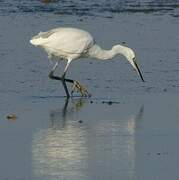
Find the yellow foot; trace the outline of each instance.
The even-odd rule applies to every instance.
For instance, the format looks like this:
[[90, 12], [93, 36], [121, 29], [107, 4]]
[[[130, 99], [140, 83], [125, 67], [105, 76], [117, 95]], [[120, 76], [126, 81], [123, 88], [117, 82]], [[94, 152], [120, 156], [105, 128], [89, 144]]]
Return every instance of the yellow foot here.
[[91, 95], [92, 94], [88, 93], [87, 89], [83, 86], [77, 81], [74, 81], [71, 93], [72, 96], [74, 91], [80, 92], [81, 96], [86, 97], [90, 97]]

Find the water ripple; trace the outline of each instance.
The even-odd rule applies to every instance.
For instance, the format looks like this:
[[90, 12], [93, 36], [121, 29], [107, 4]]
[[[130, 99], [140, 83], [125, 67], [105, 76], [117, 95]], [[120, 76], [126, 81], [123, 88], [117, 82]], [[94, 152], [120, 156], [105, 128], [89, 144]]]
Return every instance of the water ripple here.
[[109, 14], [118, 13], [140, 13], [138, 12], [147, 13], [162, 12], [164, 13], [174, 11], [174, 10], [179, 8], [179, 0], [167, 0], [169, 1], [163, 0], [155, 1], [151, 0], [147, 0], [143, 2], [139, 0], [113, 0], [115, 1], [100, 0], [96, 2], [95, 0], [88, 1], [86, 0], [81, 0], [73, 1], [75, 0], [68, 1], [60, 0], [33, 0], [29, 1], [21, 0], [1, 0], [0, 7], [0, 12], [1, 14], [12, 13], [47, 13], [51, 13], [69, 15], [76, 15], [83, 16], [85, 15], [90, 16], [101, 15], [105, 13], [111, 13]]

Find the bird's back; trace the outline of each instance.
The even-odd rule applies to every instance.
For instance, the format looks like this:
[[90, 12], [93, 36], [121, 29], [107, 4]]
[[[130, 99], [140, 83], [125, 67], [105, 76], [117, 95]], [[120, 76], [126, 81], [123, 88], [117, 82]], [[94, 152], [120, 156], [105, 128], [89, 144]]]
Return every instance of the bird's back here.
[[50, 30], [46, 32], [41, 32], [37, 35], [33, 37], [30, 41], [33, 45], [42, 47], [43, 48], [49, 53], [56, 56], [60, 56], [60, 54], [79, 54], [83, 53], [89, 49], [94, 43], [93, 37], [87, 32], [83, 30], [75, 28], [67, 28], [63, 27], [61, 28], [57, 28]]

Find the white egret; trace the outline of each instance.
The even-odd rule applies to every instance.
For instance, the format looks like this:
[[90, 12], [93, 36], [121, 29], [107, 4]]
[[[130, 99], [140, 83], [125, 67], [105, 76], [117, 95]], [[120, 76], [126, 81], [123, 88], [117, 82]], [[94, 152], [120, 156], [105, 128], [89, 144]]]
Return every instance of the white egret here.
[[[52, 29], [46, 32], [41, 32], [30, 40], [30, 43], [34, 45], [42, 48], [48, 53], [48, 57], [52, 59], [56, 59], [57, 60], [53, 68], [49, 74], [49, 78], [56, 80], [60, 80], [64, 87], [67, 97], [71, 97], [70, 96], [66, 83], [67, 82], [73, 84], [71, 95], [75, 89], [80, 92], [82, 96], [88, 96], [89, 94], [86, 88], [81, 85], [78, 81], [66, 78], [65, 76], [71, 61], [76, 59], [89, 57], [94, 58], [101, 60], [106, 60], [111, 59], [115, 56], [119, 54], [123, 55], [138, 73], [144, 82], [141, 72], [137, 63], [135, 54], [133, 50], [125, 46], [119, 44], [113, 46], [111, 50], [105, 50], [96, 44], [94, 38], [86, 31], [80, 29], [67, 27], [60, 27], [58, 28]], [[60, 77], [54, 75], [54, 72], [56, 69], [60, 60], [68, 60], [62, 76]]]

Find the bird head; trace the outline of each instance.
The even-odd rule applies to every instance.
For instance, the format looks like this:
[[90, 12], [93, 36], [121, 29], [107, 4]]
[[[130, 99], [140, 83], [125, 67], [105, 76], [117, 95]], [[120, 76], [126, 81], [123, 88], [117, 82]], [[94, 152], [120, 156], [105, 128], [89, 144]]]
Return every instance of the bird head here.
[[138, 65], [136, 56], [133, 50], [130, 48], [120, 45], [117, 45], [113, 46], [113, 49], [120, 54], [121, 54], [126, 57], [126, 58], [130, 64], [131, 64], [134, 69], [139, 75], [143, 82], [144, 82], [144, 80], [141, 72]]

